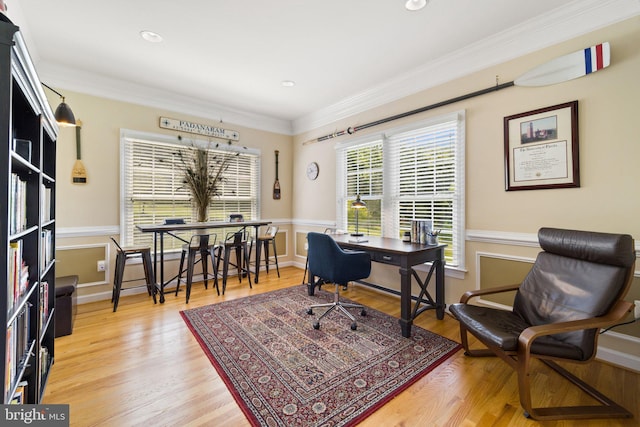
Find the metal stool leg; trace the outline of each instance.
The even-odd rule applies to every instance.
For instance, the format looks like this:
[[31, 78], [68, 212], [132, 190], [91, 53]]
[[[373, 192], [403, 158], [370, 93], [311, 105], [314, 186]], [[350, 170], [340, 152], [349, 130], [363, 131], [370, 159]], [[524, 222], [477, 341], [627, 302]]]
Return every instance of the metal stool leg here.
[[114, 282], [114, 286], [113, 303], [114, 303], [113, 312], [116, 312], [119, 301], [120, 293], [122, 285], [124, 273], [126, 262], [126, 255], [123, 253], [118, 255], [120, 258], [120, 262], [116, 264], [118, 264], [118, 268], [116, 272], [117, 278]]
[[[275, 261], [276, 269], [278, 277], [279, 279], [280, 277], [278, 261], [275, 237], [272, 239], [271, 240], [273, 248], [273, 253]], [[267, 252], [268, 254], [268, 249]]]
[[184, 264], [186, 255], [186, 251], [184, 249], [181, 254], [181, 257], [178, 272], [177, 280], [177, 284], [175, 294], [177, 297], [180, 288], [180, 284], [183, 272], [184, 272]]
[[153, 267], [151, 258], [150, 251], [145, 251], [143, 254], [143, 263], [145, 274], [145, 279], [147, 282], [147, 289], [149, 293], [153, 298], [154, 304], [157, 304], [156, 294], [157, 290], [155, 283], [155, 277], [153, 271]]

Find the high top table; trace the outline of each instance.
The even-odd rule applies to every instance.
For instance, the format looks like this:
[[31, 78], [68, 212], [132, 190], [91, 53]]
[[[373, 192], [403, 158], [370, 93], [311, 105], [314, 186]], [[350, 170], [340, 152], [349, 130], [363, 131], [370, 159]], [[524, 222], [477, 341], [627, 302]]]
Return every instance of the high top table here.
[[[356, 282], [385, 291], [400, 295], [401, 317], [399, 321], [401, 328], [401, 332], [404, 337], [410, 337], [413, 320], [420, 314], [426, 310], [435, 309], [437, 318], [441, 321], [444, 317], [445, 305], [444, 283], [445, 277], [444, 244], [432, 245], [404, 242], [400, 239], [396, 239], [373, 236], [365, 236], [358, 239], [348, 234], [332, 234], [331, 236], [341, 248], [369, 252], [372, 261], [400, 267], [400, 292], [375, 284], [363, 281]], [[431, 267], [424, 280], [420, 279], [418, 272], [412, 267], [431, 261]], [[313, 272], [309, 271], [308, 295], [313, 295], [316, 283], [313, 279]], [[432, 280], [433, 273], [435, 273], [435, 301], [426, 289]], [[412, 297], [412, 275], [421, 289], [418, 297]], [[411, 306], [413, 299], [417, 300], [414, 307]]]
[[[179, 231], [202, 230], [206, 229], [227, 228], [244, 228], [254, 226], [256, 233], [256, 237], [259, 233], [259, 227], [271, 224], [271, 221], [249, 220], [242, 221], [224, 221], [204, 222], [165, 224], [157, 224], [137, 225], [136, 227], [142, 232], [150, 232], [154, 233], [154, 266], [155, 276], [157, 279], [158, 265], [158, 261], [160, 265], [160, 282], [156, 283], [156, 287], [159, 291], [160, 295], [160, 302], [164, 304], [164, 288], [166, 284], [164, 278], [164, 235]], [[256, 266], [254, 277], [254, 282], [258, 283], [261, 250], [260, 245], [256, 245]], [[159, 258], [158, 255], [158, 239], [159, 241]]]

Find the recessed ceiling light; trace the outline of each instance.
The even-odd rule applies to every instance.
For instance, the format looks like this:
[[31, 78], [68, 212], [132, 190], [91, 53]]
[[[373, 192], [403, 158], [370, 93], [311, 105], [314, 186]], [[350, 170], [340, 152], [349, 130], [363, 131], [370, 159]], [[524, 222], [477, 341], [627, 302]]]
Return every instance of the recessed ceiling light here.
[[158, 43], [163, 41], [163, 37], [160, 35], [154, 32], [146, 30], [144, 30], [140, 32], [140, 36], [145, 40], [149, 42], [156, 43]]
[[281, 83], [283, 87], [291, 87], [295, 86], [296, 83], [294, 81], [290, 80], [283, 80]]
[[405, 8], [410, 11], [415, 11], [420, 10], [426, 6], [428, 2], [428, 0], [408, 0], [405, 4]]

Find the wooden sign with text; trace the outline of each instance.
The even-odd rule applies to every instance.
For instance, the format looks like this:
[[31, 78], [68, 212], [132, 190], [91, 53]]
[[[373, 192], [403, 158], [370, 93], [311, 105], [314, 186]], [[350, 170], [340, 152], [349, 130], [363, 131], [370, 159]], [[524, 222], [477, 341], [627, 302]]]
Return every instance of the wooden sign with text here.
[[161, 128], [174, 130], [207, 136], [235, 141], [239, 141], [239, 133], [236, 131], [208, 125], [195, 123], [183, 120], [173, 119], [164, 117], [160, 117], [159, 126]]

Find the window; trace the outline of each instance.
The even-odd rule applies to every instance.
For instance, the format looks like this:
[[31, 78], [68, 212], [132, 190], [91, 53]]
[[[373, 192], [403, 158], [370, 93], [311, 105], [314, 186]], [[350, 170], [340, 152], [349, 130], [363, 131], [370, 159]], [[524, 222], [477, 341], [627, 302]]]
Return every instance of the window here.
[[[207, 148], [212, 156], [214, 151], [221, 152], [237, 152], [238, 156], [233, 156], [229, 167], [226, 172], [220, 196], [214, 198], [209, 209], [209, 220], [226, 220], [231, 213], [242, 213], [245, 218], [258, 219], [259, 211], [259, 192], [260, 162], [259, 151], [233, 145], [210, 143], [198, 140], [179, 140], [175, 137], [122, 130], [121, 136], [121, 238], [124, 244], [152, 244], [152, 233], [142, 233], [136, 228], [137, 224], [161, 223], [167, 218], [184, 218], [188, 221], [195, 220], [195, 213], [190, 200], [190, 194], [182, 182], [182, 168], [177, 152], [182, 151], [185, 155], [189, 155], [192, 147]], [[165, 249], [178, 248], [181, 242], [177, 239], [168, 237], [165, 243]]]
[[433, 221], [434, 229], [441, 230], [439, 241], [448, 245], [445, 254], [447, 265], [464, 267], [464, 126], [465, 120], [464, 111], [399, 128], [391, 129], [384, 133], [346, 142], [336, 146], [338, 211], [337, 220], [338, 227], [351, 232], [355, 231], [356, 212], [349, 207], [358, 194], [367, 205], [367, 209], [360, 209], [358, 213], [359, 229], [366, 234], [400, 238], [405, 231], [411, 231], [411, 220], [416, 219], [428, 219]]
[[[346, 180], [338, 179], [338, 188], [344, 188], [339, 214], [344, 217], [339, 228], [345, 229], [352, 233], [356, 231], [356, 215], [358, 215], [358, 231], [370, 235], [382, 235], [382, 210], [383, 184], [383, 169], [382, 140], [373, 140], [344, 149], [343, 156], [338, 156], [338, 170], [345, 171], [337, 176]], [[356, 199], [358, 195], [366, 205], [366, 209], [350, 209], [352, 204]]]

